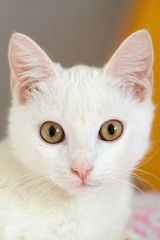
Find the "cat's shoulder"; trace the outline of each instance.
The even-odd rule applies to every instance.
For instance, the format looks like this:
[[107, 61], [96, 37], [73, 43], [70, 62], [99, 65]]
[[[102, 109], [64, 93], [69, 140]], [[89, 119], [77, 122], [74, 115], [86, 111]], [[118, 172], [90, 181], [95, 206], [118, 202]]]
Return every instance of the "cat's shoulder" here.
[[9, 140], [10, 139], [6, 138], [0, 141], [0, 155], [5, 154], [9, 152], [9, 147], [10, 143], [9, 145]]
[[5, 160], [9, 159], [11, 154], [9, 140], [10, 139], [6, 138], [0, 142], [0, 169], [3, 164], [4, 161], [5, 163]]
[[16, 164], [15, 159], [12, 153], [12, 151], [10, 145], [9, 140], [10, 139], [6, 138], [0, 142], [0, 190], [2, 190], [2, 186], [8, 184], [8, 182], [14, 173], [13, 169], [14, 170], [13, 166]]
[[7, 161], [11, 159], [12, 158], [13, 158], [12, 154], [11, 153], [11, 149], [10, 145], [9, 140], [10, 139], [6, 138], [0, 142], [0, 170], [6, 162]]

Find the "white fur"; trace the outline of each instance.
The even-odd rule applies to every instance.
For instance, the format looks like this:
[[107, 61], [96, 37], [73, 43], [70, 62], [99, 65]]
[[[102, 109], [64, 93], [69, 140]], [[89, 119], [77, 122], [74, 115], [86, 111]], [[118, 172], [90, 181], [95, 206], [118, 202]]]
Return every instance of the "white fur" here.
[[[14, 91], [9, 117], [9, 127], [8, 136], [0, 145], [1, 156], [0, 161], [0, 232], [1, 240], [77, 240], [120, 240], [125, 230], [130, 212], [130, 199], [132, 194], [130, 174], [146, 152], [149, 146], [149, 137], [153, 115], [154, 107], [152, 103], [150, 92], [142, 102], [133, 93], [133, 89], [119, 86], [120, 79], [113, 76], [104, 74], [104, 70], [85, 66], [76, 66], [69, 69], [65, 69], [53, 63], [53, 67], [56, 77], [49, 76], [44, 80], [44, 74], [41, 80], [33, 84], [26, 97], [26, 102], [22, 104], [18, 100], [18, 93]], [[59, 122], [65, 132], [65, 140], [58, 144], [48, 144], [41, 139], [39, 132], [41, 124], [47, 121]], [[118, 140], [111, 142], [102, 141], [98, 135], [99, 129], [104, 122], [111, 119], [120, 120], [124, 126], [123, 134]], [[81, 180], [71, 170], [71, 164], [76, 154], [81, 162], [81, 156], [89, 156], [94, 166], [85, 181], [88, 186], [81, 186]], [[32, 76], [27, 77], [31, 82]]]

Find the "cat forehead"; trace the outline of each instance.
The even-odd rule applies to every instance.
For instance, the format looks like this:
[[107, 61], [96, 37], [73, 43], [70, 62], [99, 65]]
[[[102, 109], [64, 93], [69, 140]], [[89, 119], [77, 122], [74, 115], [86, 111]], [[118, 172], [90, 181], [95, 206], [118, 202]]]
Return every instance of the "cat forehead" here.
[[98, 75], [103, 71], [101, 70], [103, 69], [94, 67], [83, 65], [76, 65], [72, 67], [67, 69], [63, 69], [64, 76], [65, 75], [66, 75], [71, 78], [73, 77], [79, 79], [83, 79], [87, 77], [94, 77]]
[[45, 91], [48, 95], [48, 100], [52, 99], [57, 102], [59, 99], [61, 102], [67, 100], [68, 104], [70, 99], [77, 101], [83, 100], [85, 96], [86, 97], [90, 98], [95, 97], [95, 93], [98, 93], [102, 88], [101, 84], [104, 84], [105, 80], [103, 80], [103, 76], [101, 73], [101, 69], [81, 65], [79, 66], [75, 66], [71, 68], [67, 69], [65, 69], [61, 68], [61, 70], [53, 80], [53, 78], [49, 79], [46, 81], [42, 81], [38, 83], [41, 90], [39, 91], [45, 95]]
[[52, 116], [58, 119], [62, 118], [75, 121], [90, 121], [96, 120], [98, 115], [109, 115], [111, 111], [113, 115], [117, 116], [117, 110], [120, 106], [120, 104], [124, 106], [124, 103], [120, 103], [120, 97], [117, 93], [117, 89], [113, 88], [113, 81], [102, 74], [102, 69], [84, 66], [78, 66], [65, 70], [64, 70], [58, 75], [56, 79], [52, 79], [38, 83], [41, 91], [36, 94], [36, 98], [34, 102], [39, 105], [38, 108], [41, 113], [45, 112], [51, 120]]

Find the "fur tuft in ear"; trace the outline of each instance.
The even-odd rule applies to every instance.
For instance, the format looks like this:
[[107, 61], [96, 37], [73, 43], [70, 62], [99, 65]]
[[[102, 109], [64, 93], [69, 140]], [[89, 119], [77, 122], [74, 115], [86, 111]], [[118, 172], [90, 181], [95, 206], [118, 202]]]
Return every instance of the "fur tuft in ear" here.
[[139, 30], [128, 37], [120, 46], [115, 53], [111, 58], [106, 66], [105, 70], [105, 74], [116, 78], [120, 80], [122, 85], [124, 85], [132, 89], [137, 97], [142, 101], [144, 100], [146, 96], [152, 89], [152, 81], [153, 69], [152, 71], [154, 55], [153, 54], [153, 50], [152, 41], [148, 31], [144, 30]]
[[9, 46], [9, 51], [8, 55], [10, 68], [11, 72], [11, 89], [16, 95], [21, 104], [25, 102], [25, 98], [27, 94], [27, 91], [31, 91], [33, 85], [38, 82], [42, 80], [44, 80], [50, 77], [55, 77], [55, 75], [52, 62], [46, 54], [35, 42], [25, 35], [18, 33], [14, 33], [11, 38]]

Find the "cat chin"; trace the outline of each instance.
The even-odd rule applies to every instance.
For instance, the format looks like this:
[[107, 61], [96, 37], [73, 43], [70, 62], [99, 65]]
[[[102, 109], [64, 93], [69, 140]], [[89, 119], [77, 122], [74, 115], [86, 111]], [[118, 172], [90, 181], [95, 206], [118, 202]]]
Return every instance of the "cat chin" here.
[[70, 195], [86, 195], [96, 193], [105, 186], [101, 185], [103, 184], [99, 184], [81, 183], [83, 182], [76, 180], [78, 181], [74, 182], [76, 181], [68, 183], [59, 181], [58, 182], [51, 178], [49, 179], [55, 184], [53, 185], [57, 186], [57, 191], [59, 187], [59, 189], [60, 193], [61, 191], [69, 194]]
[[102, 185], [91, 185], [82, 183], [80, 184], [67, 186], [65, 185], [66, 186], [61, 186], [61, 188], [62, 188], [66, 191], [71, 195], [76, 195], [81, 196], [93, 194], [95, 193], [96, 195], [98, 191], [99, 192], [103, 187]]

